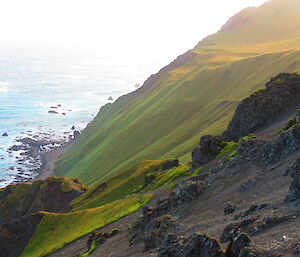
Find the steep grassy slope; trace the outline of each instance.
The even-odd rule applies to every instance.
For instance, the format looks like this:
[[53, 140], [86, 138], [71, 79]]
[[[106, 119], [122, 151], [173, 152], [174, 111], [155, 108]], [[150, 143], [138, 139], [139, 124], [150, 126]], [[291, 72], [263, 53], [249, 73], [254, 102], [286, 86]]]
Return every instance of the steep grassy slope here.
[[66, 244], [94, 230], [121, 218], [126, 215], [135, 211], [149, 201], [152, 195], [147, 195], [143, 196], [134, 196], [102, 206], [95, 208], [81, 211], [62, 214], [43, 212], [44, 215], [28, 245], [21, 256], [24, 257], [37, 257], [44, 256], [56, 250], [61, 248]]
[[57, 174], [73, 177], [78, 177], [88, 184], [94, 184], [103, 179], [118, 173], [141, 160], [148, 159], [164, 159], [172, 157], [180, 158], [183, 162], [189, 160], [191, 151], [197, 144], [200, 136], [204, 134], [220, 134], [226, 127], [239, 101], [263, 86], [266, 81], [281, 72], [288, 71], [300, 72], [300, 18], [300, 0], [273, 0], [258, 8], [247, 8], [232, 18], [218, 33], [203, 40], [193, 49], [147, 80], [142, 88], [117, 100], [114, 104], [109, 104], [103, 107], [93, 122], [89, 124], [76, 143], [68, 152], [64, 154], [57, 164]]
[[[179, 177], [186, 176], [189, 174], [189, 167], [186, 165], [179, 165], [177, 160], [170, 159], [172, 160], [156, 161], [143, 161], [131, 167], [94, 187], [83, 194], [72, 202], [72, 207], [73, 211], [81, 210], [95, 207], [110, 203], [116, 200], [124, 198], [130, 194], [137, 191], [137, 189], [143, 187], [146, 178], [148, 175], [149, 184], [153, 184], [156, 188], [167, 182]], [[162, 175], [165, 180], [161, 182], [159, 179]], [[170, 173], [173, 177], [168, 176]]]
[[[61, 248], [65, 245], [84, 235], [115, 221], [135, 211], [145, 204], [152, 198], [152, 194], [147, 194], [147, 192], [166, 184], [171, 185], [180, 178], [185, 178], [193, 176], [198, 170], [193, 173], [189, 172], [190, 166], [179, 164], [177, 159], [168, 159], [170, 160], [143, 161], [123, 171], [93, 188], [88, 188], [84, 187], [87, 191], [75, 198], [71, 204], [72, 210], [67, 213], [57, 213], [53, 211], [43, 211], [33, 215], [41, 218], [36, 228], [34, 228], [34, 233], [21, 256], [26, 257], [37, 257], [44, 256], [52, 252]], [[55, 178], [56, 181], [66, 182], [61, 185], [67, 192], [70, 187], [62, 186], [68, 182], [68, 185], [73, 186], [73, 179], [63, 178]], [[53, 178], [49, 178], [46, 180], [40, 180], [33, 183], [50, 183]], [[56, 203], [60, 200], [49, 194], [49, 200], [56, 199]], [[23, 188], [27, 184], [19, 184], [14, 187]], [[15, 196], [15, 191], [7, 196], [10, 198]], [[59, 195], [59, 192], [55, 192]]]

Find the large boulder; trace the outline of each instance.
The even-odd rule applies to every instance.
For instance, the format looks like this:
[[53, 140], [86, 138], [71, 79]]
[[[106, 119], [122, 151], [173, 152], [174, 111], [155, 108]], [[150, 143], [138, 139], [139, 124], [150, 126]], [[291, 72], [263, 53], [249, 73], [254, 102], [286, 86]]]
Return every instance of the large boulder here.
[[220, 152], [224, 147], [224, 142], [219, 136], [215, 136], [208, 135], [201, 137], [200, 142], [198, 147], [193, 150], [192, 155], [192, 161], [193, 165], [199, 165], [204, 164], [215, 158]]
[[229, 245], [226, 251], [226, 254], [229, 256], [235, 257], [239, 257], [240, 252], [241, 252], [244, 247], [250, 246], [251, 242], [250, 238], [249, 237], [246, 233], [241, 233], [239, 232], [233, 239]]

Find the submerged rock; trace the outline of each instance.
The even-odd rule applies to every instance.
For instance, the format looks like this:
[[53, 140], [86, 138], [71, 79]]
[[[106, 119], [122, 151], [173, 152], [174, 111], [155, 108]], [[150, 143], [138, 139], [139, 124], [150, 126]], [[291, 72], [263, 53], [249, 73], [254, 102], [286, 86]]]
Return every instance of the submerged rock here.
[[51, 110], [49, 111], [48, 112], [48, 113], [53, 114], [58, 114], [58, 112]]

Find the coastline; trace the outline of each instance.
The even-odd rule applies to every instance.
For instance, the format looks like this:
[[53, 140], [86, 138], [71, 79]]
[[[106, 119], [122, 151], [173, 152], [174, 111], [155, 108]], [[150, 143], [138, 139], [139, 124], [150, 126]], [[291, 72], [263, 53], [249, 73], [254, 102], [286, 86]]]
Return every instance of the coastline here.
[[39, 174], [32, 180], [45, 179], [51, 176], [55, 176], [55, 162], [59, 159], [61, 155], [67, 151], [75, 142], [75, 140], [72, 140], [58, 148], [54, 149], [40, 155], [41, 157], [42, 166], [41, 167], [37, 172]]

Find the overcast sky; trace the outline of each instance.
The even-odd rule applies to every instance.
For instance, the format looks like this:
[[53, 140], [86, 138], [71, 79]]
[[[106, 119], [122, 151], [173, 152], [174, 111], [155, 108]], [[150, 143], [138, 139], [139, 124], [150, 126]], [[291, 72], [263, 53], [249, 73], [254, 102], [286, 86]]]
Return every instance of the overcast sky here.
[[163, 56], [167, 59], [174, 58], [178, 55], [193, 47], [204, 37], [215, 32], [233, 15], [246, 6], [258, 6], [267, 0], [160, 0], [27, 0], [0, 0], [0, 28], [2, 44], [46, 46], [70, 48], [75, 47], [82, 49], [89, 49], [102, 53], [114, 52], [124, 56], [133, 56], [146, 57]]

